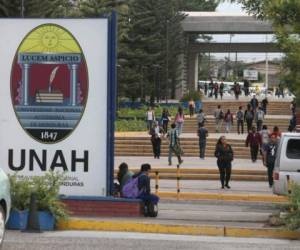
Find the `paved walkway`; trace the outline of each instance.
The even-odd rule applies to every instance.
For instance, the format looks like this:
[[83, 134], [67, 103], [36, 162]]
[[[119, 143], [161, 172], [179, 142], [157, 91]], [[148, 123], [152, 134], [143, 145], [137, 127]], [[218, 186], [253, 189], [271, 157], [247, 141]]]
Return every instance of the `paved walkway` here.
[[[173, 156], [173, 165], [168, 167], [168, 161], [167, 157], [162, 157], [159, 159], [155, 159], [152, 157], [143, 157], [123, 156], [115, 157], [115, 169], [117, 169], [121, 162], [126, 162], [130, 168], [138, 168], [144, 163], [150, 163], [153, 169], [158, 168], [175, 168], [177, 161]], [[180, 168], [194, 168], [213, 169], [217, 169], [216, 158], [207, 157], [205, 160], [202, 160], [197, 157], [183, 157], [184, 161]], [[232, 164], [232, 169], [255, 170], [265, 170], [265, 168], [259, 159], [255, 164], [249, 159], [235, 159]]]

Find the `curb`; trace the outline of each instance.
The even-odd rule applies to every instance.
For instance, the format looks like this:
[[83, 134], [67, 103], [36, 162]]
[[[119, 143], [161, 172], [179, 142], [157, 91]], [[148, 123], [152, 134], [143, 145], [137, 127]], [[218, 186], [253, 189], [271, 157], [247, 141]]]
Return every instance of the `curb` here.
[[57, 226], [58, 230], [83, 230], [106, 231], [138, 232], [142, 233], [146, 233], [169, 234], [213, 236], [234, 237], [259, 238], [294, 239], [300, 239], [300, 232], [294, 231], [289, 231], [282, 229], [273, 229], [253, 228], [231, 227], [216, 226], [194, 225], [169, 225], [150, 223], [144, 223], [125, 221], [120, 222], [116, 221], [105, 221], [77, 219], [70, 219], [69, 221], [59, 222]]
[[177, 194], [176, 192], [158, 192], [157, 195], [161, 198], [166, 198], [184, 200], [214, 200], [235, 201], [240, 201], [261, 202], [283, 203], [289, 202], [288, 201], [288, 197], [283, 196], [271, 195], [264, 195], [242, 194], [232, 194], [210, 193], [181, 193]]

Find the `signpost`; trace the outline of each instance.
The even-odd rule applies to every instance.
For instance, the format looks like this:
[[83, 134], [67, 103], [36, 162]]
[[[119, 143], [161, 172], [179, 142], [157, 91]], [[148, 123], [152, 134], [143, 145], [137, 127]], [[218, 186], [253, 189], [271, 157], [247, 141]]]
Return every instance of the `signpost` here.
[[258, 71], [256, 70], [249, 70], [245, 69], [243, 72], [243, 78], [246, 80], [253, 81], [257, 81], [258, 79]]
[[0, 43], [0, 166], [9, 174], [18, 173], [19, 178], [30, 178], [31, 176], [42, 175], [47, 171], [64, 171], [66, 178], [61, 187], [61, 194], [77, 196], [105, 196], [111, 193], [113, 177], [113, 148], [115, 104], [115, 22], [115, 15], [109, 18], [83, 19], [0, 19], [0, 33], [2, 34]]

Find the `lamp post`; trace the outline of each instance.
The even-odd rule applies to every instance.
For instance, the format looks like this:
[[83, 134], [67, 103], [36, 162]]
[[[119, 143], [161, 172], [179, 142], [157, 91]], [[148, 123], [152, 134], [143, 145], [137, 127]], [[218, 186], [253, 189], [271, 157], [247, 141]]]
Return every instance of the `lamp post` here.
[[26, 0], [21, 0], [21, 17], [24, 18], [24, 10], [25, 12], [24, 1]]
[[168, 59], [169, 53], [169, 19], [166, 19], [166, 94], [165, 92], [166, 99], [166, 103], [168, 103], [169, 84], [169, 57]]

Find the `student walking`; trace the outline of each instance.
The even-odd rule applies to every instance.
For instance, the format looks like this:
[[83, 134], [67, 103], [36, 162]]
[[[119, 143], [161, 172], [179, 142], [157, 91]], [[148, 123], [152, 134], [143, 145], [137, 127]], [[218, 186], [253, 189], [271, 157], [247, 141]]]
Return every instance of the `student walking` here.
[[218, 97], [218, 95], [219, 87], [217, 82], [215, 82], [214, 85], [214, 94], [216, 100]]
[[167, 135], [167, 136], [169, 140], [169, 150], [168, 159], [169, 165], [172, 165], [172, 153], [173, 153], [177, 156], [178, 160], [178, 164], [180, 165], [183, 161], [181, 158], [182, 152], [180, 145], [180, 141], [179, 139], [178, 132], [176, 129], [176, 125], [173, 123], [171, 126], [171, 131], [170, 129]]
[[198, 114], [197, 115], [198, 129], [200, 126], [204, 126], [204, 124], [206, 120], [205, 114], [204, 114], [202, 109], [200, 109]]
[[255, 127], [253, 127], [251, 132], [248, 135], [246, 139], [246, 146], [247, 148], [250, 144], [250, 150], [252, 162], [256, 162], [257, 160], [258, 152], [260, 147], [262, 143], [261, 141], [261, 137], [259, 133], [257, 132]]
[[153, 109], [151, 108], [153, 107], [149, 107], [146, 113], [147, 123], [147, 128], [149, 132], [150, 130], [153, 126], [153, 122], [155, 121], [155, 114]]
[[242, 109], [242, 106], [240, 106], [238, 112], [236, 113], [237, 125], [237, 131], [239, 135], [240, 133], [243, 134], [244, 132], [244, 113]]
[[161, 120], [163, 129], [166, 134], [168, 129], [168, 124], [171, 119], [171, 117], [169, 113], [168, 109], [164, 108], [161, 116]]
[[216, 131], [218, 134], [221, 130], [224, 118], [224, 113], [222, 109], [221, 110], [221, 105], [218, 105], [217, 109], [214, 112], [215, 121], [216, 125]]
[[265, 115], [267, 114], [267, 107], [269, 103], [267, 97], [266, 97], [262, 100], [261, 105], [262, 109]]
[[163, 136], [164, 132], [164, 130], [160, 127], [158, 122], [156, 121], [155, 120], [153, 128], [151, 129], [149, 133], [151, 136], [151, 141], [153, 149], [154, 158], [160, 159], [161, 147], [161, 137]]
[[199, 157], [204, 160], [205, 156], [206, 142], [206, 140], [208, 136], [208, 131], [204, 126], [202, 123], [199, 127], [198, 131], [197, 135], [198, 133], [199, 141], [199, 149], [200, 153]]
[[241, 92], [239, 83], [235, 82], [234, 85], [234, 87], [233, 87], [236, 100], [240, 99], [239, 98], [240, 92]]
[[264, 159], [265, 159], [264, 164], [267, 168], [268, 177], [269, 187], [272, 188], [273, 184], [273, 173], [275, 162], [277, 151], [278, 146], [277, 142], [277, 138], [275, 134], [272, 134], [270, 138], [270, 142], [268, 143], [266, 147]]
[[206, 97], [208, 93], [208, 85], [206, 81], [204, 85], [204, 91]]
[[249, 103], [247, 106], [247, 109], [244, 114], [244, 119], [247, 125], [247, 130], [248, 134], [249, 132], [252, 128], [253, 121], [254, 117], [254, 113], [252, 109], [251, 110], [251, 106]]
[[189, 104], [189, 109], [190, 117], [193, 117], [195, 109], [195, 103], [193, 99], [190, 99]]
[[265, 116], [263, 109], [260, 107], [256, 113], [255, 116], [255, 118], [257, 126], [257, 130], [258, 132], [261, 131], [263, 122], [264, 120], [264, 114]]
[[262, 145], [261, 146], [261, 154], [263, 158], [263, 163], [265, 160], [265, 154], [266, 148], [269, 142], [270, 135], [269, 131], [267, 127], [267, 125], [263, 125], [262, 130], [259, 132], [261, 136]]
[[252, 108], [253, 112], [256, 112], [256, 108], [257, 109], [259, 104], [257, 99], [255, 94], [254, 96], [253, 94], [253, 97], [250, 102], [250, 104]]
[[226, 133], [230, 133], [233, 123], [233, 115], [230, 111], [230, 109], [228, 109], [226, 113], [224, 118], [226, 129]]
[[178, 134], [179, 136], [182, 132], [184, 120], [185, 118], [182, 107], [179, 107], [178, 110], [177, 115], [176, 113], [175, 119], [176, 129], [178, 130]]
[[223, 80], [220, 84], [220, 88], [219, 86], [220, 91], [219, 89], [221, 100], [223, 99], [224, 89], [224, 85]]
[[225, 136], [221, 136], [218, 141], [216, 145], [215, 152], [215, 156], [217, 159], [217, 163], [220, 175], [221, 188], [224, 189], [224, 187], [230, 189], [229, 183], [231, 175], [232, 162], [234, 158], [234, 154], [232, 148], [229, 144], [227, 144], [226, 138]]

